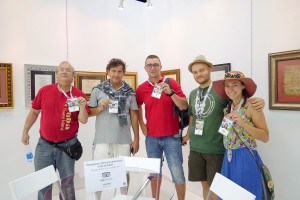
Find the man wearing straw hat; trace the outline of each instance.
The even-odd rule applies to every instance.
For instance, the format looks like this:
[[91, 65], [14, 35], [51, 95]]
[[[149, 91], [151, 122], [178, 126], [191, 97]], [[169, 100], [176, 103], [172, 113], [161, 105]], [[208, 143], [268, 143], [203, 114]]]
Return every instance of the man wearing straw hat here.
[[[188, 179], [190, 181], [201, 181], [203, 189], [203, 197], [206, 199], [212, 181], [216, 172], [220, 172], [225, 151], [223, 143], [223, 136], [218, 131], [224, 116], [223, 110], [229, 101], [220, 97], [216, 94], [212, 86], [211, 73], [213, 68], [213, 64], [207, 61], [203, 54], [195, 58], [193, 62], [189, 64], [188, 69], [193, 75], [196, 82], [200, 85], [190, 93], [189, 100], [189, 113], [190, 117], [187, 135], [183, 137], [183, 146], [190, 138], [190, 153], [188, 163], [189, 168]], [[259, 110], [262, 110], [264, 106], [264, 99], [254, 98], [251, 102], [253, 107]], [[217, 197], [214, 193], [211, 197], [213, 199], [217, 199]]]

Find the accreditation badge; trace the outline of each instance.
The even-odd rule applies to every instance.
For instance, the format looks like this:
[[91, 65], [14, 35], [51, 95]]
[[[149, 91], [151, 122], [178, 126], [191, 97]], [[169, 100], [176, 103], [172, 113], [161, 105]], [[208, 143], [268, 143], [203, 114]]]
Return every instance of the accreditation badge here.
[[220, 133], [224, 135], [225, 136], [227, 136], [230, 131], [232, 131], [233, 127], [233, 123], [235, 122], [226, 117], [224, 117], [222, 121], [221, 125], [218, 131]]
[[118, 101], [110, 101], [109, 106], [109, 113], [118, 113]]
[[203, 134], [204, 122], [203, 120], [198, 120], [197, 118], [195, 126], [195, 135], [202, 135]]
[[67, 100], [69, 112], [74, 112], [79, 111], [79, 107], [78, 100], [77, 98], [71, 98], [67, 99]]
[[162, 88], [157, 84], [155, 84], [154, 87], [153, 91], [151, 96], [159, 99], [161, 98], [162, 90]]

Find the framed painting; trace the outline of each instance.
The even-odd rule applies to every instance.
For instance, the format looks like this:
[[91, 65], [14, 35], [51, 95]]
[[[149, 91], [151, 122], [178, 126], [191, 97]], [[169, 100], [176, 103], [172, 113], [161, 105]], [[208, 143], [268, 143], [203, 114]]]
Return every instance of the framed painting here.
[[171, 70], [161, 71], [161, 75], [167, 78], [171, 78], [175, 80], [180, 84], [180, 69], [173, 69], [175, 70]]
[[10, 63], [0, 63], [0, 109], [9, 109], [13, 108], [13, 91], [12, 72], [12, 64]]
[[214, 81], [220, 80], [224, 78], [224, 74], [227, 72], [231, 71], [231, 64], [229, 63], [225, 63], [223, 64], [219, 64], [213, 65], [213, 70], [211, 74], [211, 78], [213, 82]]
[[130, 85], [133, 89], [134, 90], [136, 91], [138, 83], [138, 73], [136, 72], [125, 72], [125, 76], [124, 74], [122, 81], [123, 80]]
[[31, 107], [32, 102], [39, 90], [41, 88], [46, 85], [52, 84], [56, 83], [56, 70], [57, 66], [37, 65], [26, 64], [24, 65], [25, 69], [25, 106], [27, 107]]
[[269, 61], [269, 108], [276, 110], [300, 110], [300, 48], [299, 50], [287, 51], [285, 52], [271, 53], [268, 55]]
[[91, 92], [94, 87], [106, 80], [106, 73], [104, 72], [93, 72], [79, 71], [75, 71], [75, 73], [74, 86], [82, 91], [86, 96], [89, 101], [91, 93]]

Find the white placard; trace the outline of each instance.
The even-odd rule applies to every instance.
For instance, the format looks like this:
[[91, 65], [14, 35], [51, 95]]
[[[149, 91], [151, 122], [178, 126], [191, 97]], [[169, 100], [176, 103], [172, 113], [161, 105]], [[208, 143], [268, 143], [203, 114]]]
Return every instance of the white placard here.
[[40, 88], [45, 87], [43, 86], [48, 85], [52, 83], [52, 75], [38, 74], [36, 74], [35, 77], [35, 96], [37, 96], [37, 94]]
[[127, 186], [126, 172], [125, 167], [124, 159], [122, 158], [112, 158], [108, 159], [105, 159], [92, 161], [84, 162], [84, 169], [85, 179], [86, 193], [87, 193], [106, 190]]

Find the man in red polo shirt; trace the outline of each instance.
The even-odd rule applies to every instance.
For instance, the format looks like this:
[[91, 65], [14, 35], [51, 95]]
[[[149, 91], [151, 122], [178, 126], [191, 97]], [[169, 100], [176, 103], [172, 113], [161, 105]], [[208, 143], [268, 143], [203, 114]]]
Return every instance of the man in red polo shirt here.
[[[86, 101], [86, 96], [82, 91], [72, 86], [75, 71], [69, 62], [64, 61], [58, 65], [56, 72], [58, 83], [44, 86], [39, 91], [32, 103], [32, 107], [26, 119], [21, 140], [24, 145], [29, 145], [29, 131], [41, 112], [40, 129], [40, 137], [36, 148], [34, 161], [35, 171], [37, 171], [46, 167], [52, 165], [58, 170], [61, 179], [65, 178], [61, 183], [62, 189], [67, 199], [71, 198], [75, 198], [74, 193], [75, 195], [72, 175], [74, 174], [75, 168], [75, 160], [57, 147], [66, 148], [77, 142], [77, 135], [79, 127], [79, 122], [86, 124], [88, 120], [88, 114], [89, 110]], [[39, 191], [38, 196], [38, 200], [44, 200], [46, 192], [50, 186], [48, 186]]]
[[[139, 86], [136, 91], [138, 108], [139, 108], [139, 120], [142, 131], [146, 138], [146, 146], [147, 156], [150, 158], [161, 158], [164, 151], [176, 190], [177, 194], [179, 200], [183, 200], [185, 197], [185, 179], [182, 164], [183, 163], [182, 152], [181, 135], [179, 131], [179, 123], [177, 113], [173, 117], [173, 106], [174, 104], [181, 109], [187, 109], [188, 105], [186, 98], [181, 89], [180, 84], [171, 78], [170, 83], [171, 87], [165, 82], [165, 78], [161, 76], [160, 72], [162, 67], [159, 57], [155, 55], [150, 55], [146, 58], [145, 65], [145, 69], [148, 74], [149, 79]], [[145, 104], [145, 114], [147, 122], [145, 124], [143, 120], [143, 115], [142, 104]], [[155, 184], [152, 182], [153, 188]]]

